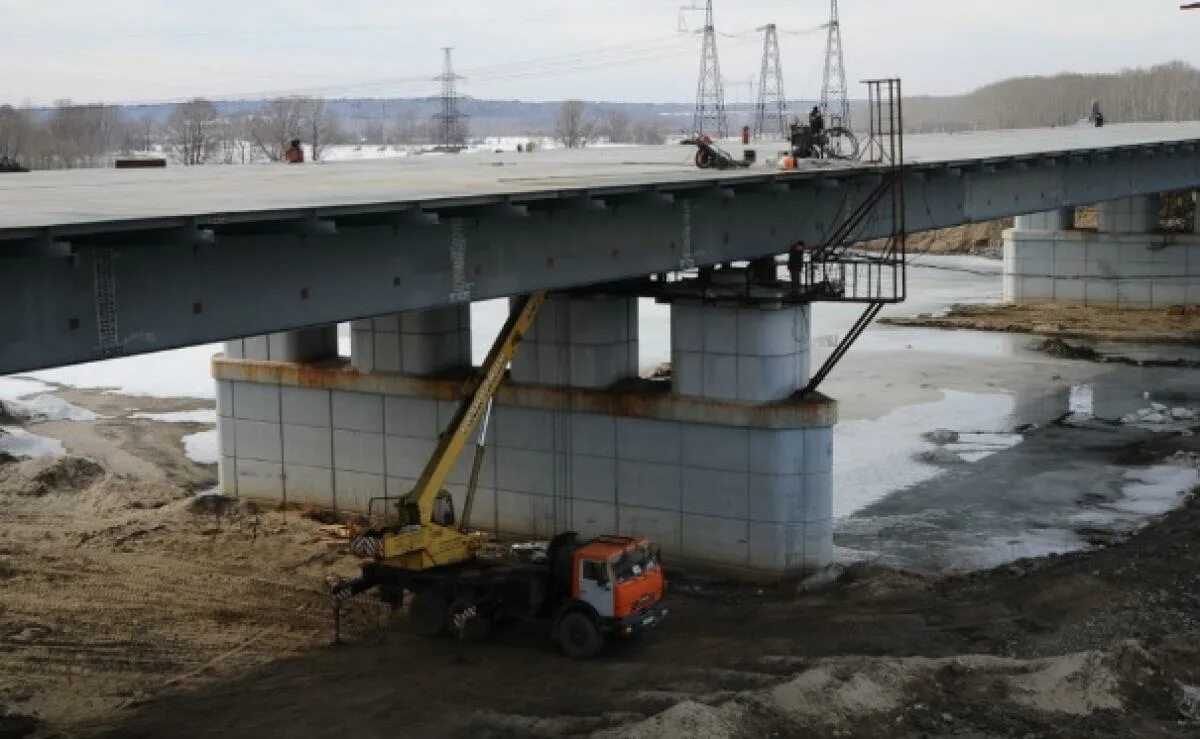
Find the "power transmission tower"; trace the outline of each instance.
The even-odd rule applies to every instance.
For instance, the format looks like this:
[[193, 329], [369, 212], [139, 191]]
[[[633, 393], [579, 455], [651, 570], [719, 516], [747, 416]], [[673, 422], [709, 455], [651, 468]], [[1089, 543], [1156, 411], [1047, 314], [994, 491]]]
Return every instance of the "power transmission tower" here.
[[821, 108], [830, 125], [851, 128], [851, 121], [838, 6], [838, 0], [831, 0], [831, 14], [828, 26], [828, 35], [821, 101]]
[[707, 0], [701, 64], [697, 88], [697, 99], [692, 128], [697, 132], [714, 134], [717, 139], [724, 138], [729, 134], [724, 99], [724, 92], [717, 51], [712, 0]]
[[758, 29], [765, 32], [762, 65], [759, 80], [759, 92], [755, 116], [755, 124], [754, 129], [756, 138], [778, 135], [781, 139], [787, 139], [786, 103], [776, 25], [770, 24]]
[[465, 126], [463, 122], [467, 117], [458, 108], [459, 99], [456, 88], [457, 81], [464, 78], [454, 74], [451, 57], [452, 47], [443, 47], [444, 58], [442, 75], [434, 79], [442, 83], [441, 111], [433, 116], [437, 126], [437, 137], [436, 142], [439, 148], [450, 150], [461, 150], [465, 145]]

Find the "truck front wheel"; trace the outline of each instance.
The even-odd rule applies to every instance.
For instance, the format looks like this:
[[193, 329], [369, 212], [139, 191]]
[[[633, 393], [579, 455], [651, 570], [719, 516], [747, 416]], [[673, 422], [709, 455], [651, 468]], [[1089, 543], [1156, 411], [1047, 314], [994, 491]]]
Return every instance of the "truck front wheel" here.
[[450, 605], [447, 612], [447, 629], [451, 636], [462, 641], [479, 641], [485, 638], [490, 630], [490, 621], [487, 615], [481, 612], [478, 603], [471, 599], [461, 597], [454, 600]]
[[604, 636], [600, 631], [595, 621], [586, 614], [578, 611], [574, 611], [564, 615], [558, 622], [556, 636], [561, 648], [567, 656], [577, 659], [585, 659], [593, 657], [600, 653], [604, 646]]

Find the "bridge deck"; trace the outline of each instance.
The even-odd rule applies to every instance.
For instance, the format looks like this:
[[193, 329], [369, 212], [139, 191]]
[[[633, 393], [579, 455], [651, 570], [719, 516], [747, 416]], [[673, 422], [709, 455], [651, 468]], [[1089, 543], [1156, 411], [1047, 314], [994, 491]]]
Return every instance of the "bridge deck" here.
[[[795, 173], [780, 173], [764, 160], [752, 169], [721, 172], [697, 170], [691, 163], [692, 149], [676, 146], [595, 148], [572, 151], [550, 150], [532, 154], [428, 155], [386, 160], [311, 164], [303, 166], [260, 165], [240, 167], [171, 167], [161, 170], [124, 170], [104, 169], [38, 172], [0, 177], [0, 239], [26, 236], [31, 229], [58, 228], [66, 232], [83, 231], [94, 225], [197, 217], [202, 222], [256, 220], [283, 211], [326, 208], [349, 213], [374, 207], [471, 205], [512, 197], [519, 201], [549, 198], [585, 190], [599, 194], [654, 187], [670, 190], [730, 179], [803, 178], [822, 170], [862, 171], [862, 165], [825, 162], [811, 163]], [[1200, 140], [1200, 122], [1114, 125], [1100, 129], [1079, 127], [906, 136], [908, 162], [933, 167], [1016, 159], [1030, 156]], [[755, 145], [762, 160], [784, 147], [780, 142]]]

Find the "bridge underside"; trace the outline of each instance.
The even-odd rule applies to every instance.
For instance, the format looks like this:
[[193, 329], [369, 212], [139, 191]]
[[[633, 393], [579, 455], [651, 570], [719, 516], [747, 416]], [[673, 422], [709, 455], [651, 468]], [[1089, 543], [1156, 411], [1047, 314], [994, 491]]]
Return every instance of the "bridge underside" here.
[[[10, 213], [11, 227], [0, 228], [0, 263], [12, 278], [0, 294], [0, 374], [209, 342], [546, 289], [562, 289], [781, 253], [797, 242], [820, 246], [883, 179], [879, 170], [864, 166], [783, 173], [765, 169], [731, 173], [645, 174], [628, 183], [601, 175], [588, 187], [576, 177], [557, 190], [551, 176], [500, 183], [508, 189], [476, 195], [106, 221], [80, 220], [56, 224], [43, 212], [26, 227]], [[1029, 152], [917, 163], [904, 169], [908, 232], [1200, 186], [1200, 148], [1190, 140], [1039, 153]], [[891, 221], [868, 217], [853, 236], [864, 239], [888, 235]], [[18, 214], [30, 193], [0, 192]], [[976, 139], [945, 137], [948, 149]], [[333, 164], [307, 177], [343, 171]]]

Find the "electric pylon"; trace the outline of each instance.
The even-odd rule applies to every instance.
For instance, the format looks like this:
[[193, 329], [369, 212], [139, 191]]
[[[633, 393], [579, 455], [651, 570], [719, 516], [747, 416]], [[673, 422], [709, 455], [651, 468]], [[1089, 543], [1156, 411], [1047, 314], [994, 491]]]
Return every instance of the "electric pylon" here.
[[442, 74], [435, 79], [442, 83], [441, 104], [440, 112], [433, 116], [436, 126], [437, 136], [436, 143], [441, 149], [458, 150], [464, 147], [466, 135], [464, 120], [468, 117], [460, 111], [458, 106], [459, 100], [456, 89], [457, 80], [464, 79], [453, 72], [451, 56], [452, 48], [443, 46], [444, 57]]
[[728, 136], [728, 126], [725, 107], [723, 86], [717, 51], [712, 0], [707, 0], [701, 64], [697, 88], [697, 99], [692, 128], [697, 132], [710, 134], [719, 139]]
[[828, 26], [828, 35], [821, 101], [821, 108], [829, 125], [851, 128], [851, 120], [839, 15], [838, 0], [831, 0], [831, 14]]
[[764, 46], [754, 129], [756, 138], [761, 138], [778, 136], [786, 140], [788, 136], [785, 107], [786, 103], [776, 25], [769, 24], [756, 30], [764, 31]]

